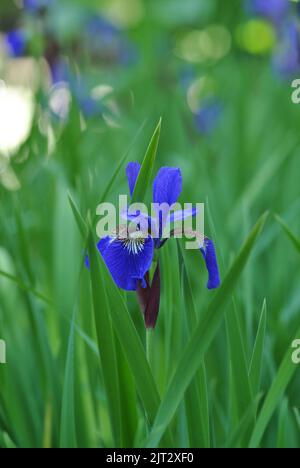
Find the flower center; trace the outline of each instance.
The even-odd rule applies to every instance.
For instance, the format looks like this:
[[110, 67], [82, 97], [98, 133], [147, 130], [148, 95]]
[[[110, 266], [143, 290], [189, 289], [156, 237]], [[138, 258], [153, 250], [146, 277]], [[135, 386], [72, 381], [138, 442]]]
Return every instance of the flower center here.
[[123, 240], [123, 244], [124, 246], [128, 251], [130, 253], [135, 255], [139, 253], [143, 250], [145, 242], [145, 238], [141, 236], [140, 232], [135, 232], [130, 234], [130, 237], [127, 238]]

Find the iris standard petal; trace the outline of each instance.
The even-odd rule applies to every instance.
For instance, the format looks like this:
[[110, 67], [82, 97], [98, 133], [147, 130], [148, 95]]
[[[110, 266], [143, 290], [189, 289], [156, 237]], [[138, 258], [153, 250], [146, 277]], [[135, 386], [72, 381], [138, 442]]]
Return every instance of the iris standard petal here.
[[128, 239], [120, 239], [109, 237], [102, 239], [97, 245], [98, 249], [101, 254], [108, 269], [113, 279], [118, 287], [125, 290], [136, 290], [139, 283], [145, 286], [144, 277], [146, 273], [149, 269], [152, 263], [154, 247], [152, 238], [150, 236], [144, 239], [136, 236]]
[[204, 247], [200, 249], [205, 261], [208, 274], [208, 278], [207, 289], [213, 289], [217, 288], [220, 284], [220, 278], [219, 271], [216, 254], [214, 245], [211, 240], [206, 238], [204, 241]]
[[129, 162], [126, 168], [126, 174], [127, 176], [130, 193], [131, 197], [133, 194], [136, 182], [141, 166], [138, 162]]
[[154, 181], [153, 186], [153, 202], [159, 204], [166, 203], [170, 206], [174, 204], [178, 199], [182, 190], [182, 177], [180, 169], [175, 167], [162, 167], [159, 171]]

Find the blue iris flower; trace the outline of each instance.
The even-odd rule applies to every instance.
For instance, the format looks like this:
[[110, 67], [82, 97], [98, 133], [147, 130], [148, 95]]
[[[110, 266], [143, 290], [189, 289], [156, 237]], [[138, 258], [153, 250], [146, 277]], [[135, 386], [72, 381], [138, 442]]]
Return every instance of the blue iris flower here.
[[258, 15], [266, 17], [272, 21], [276, 22], [282, 19], [282, 18], [287, 12], [289, 8], [289, 0], [246, 0], [246, 8], [249, 13]]
[[[159, 219], [159, 227], [156, 239], [150, 236], [140, 236], [138, 230], [129, 235], [129, 237], [108, 236], [100, 240], [97, 246], [100, 253], [114, 281], [119, 288], [129, 291], [134, 291], [149, 288], [148, 273], [152, 263], [155, 249], [159, 249], [163, 246], [166, 240], [162, 238], [164, 220]], [[170, 207], [177, 201], [182, 189], [182, 178], [180, 169], [175, 167], [162, 167], [159, 171], [154, 181], [153, 188], [153, 202], [158, 204], [167, 203]], [[209, 289], [217, 288], [220, 284], [220, 276], [214, 246], [212, 241], [206, 238], [203, 247], [201, 250], [208, 272], [209, 279], [207, 285]], [[140, 169], [140, 164], [136, 162], [132, 162], [127, 165], [126, 172], [131, 196], [132, 195]], [[182, 220], [189, 216], [195, 216], [196, 210], [175, 211], [167, 215], [166, 220], [171, 221]], [[85, 264], [89, 266], [88, 257]]]
[[7, 33], [5, 37], [5, 40], [9, 54], [13, 57], [21, 57], [23, 56], [26, 49], [27, 43], [26, 37], [24, 31], [20, 29], [16, 29]]

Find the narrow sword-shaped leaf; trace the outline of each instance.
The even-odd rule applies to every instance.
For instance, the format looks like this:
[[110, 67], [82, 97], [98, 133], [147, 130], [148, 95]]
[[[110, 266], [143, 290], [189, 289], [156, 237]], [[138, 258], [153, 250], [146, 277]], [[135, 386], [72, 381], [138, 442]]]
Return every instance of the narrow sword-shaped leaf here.
[[261, 315], [259, 324], [257, 334], [250, 365], [249, 372], [249, 376], [253, 393], [253, 395], [257, 395], [259, 391], [263, 360], [263, 355], [265, 338], [266, 326], [266, 300], [264, 300]]
[[68, 194], [68, 198], [73, 214], [80, 232], [80, 233], [84, 240], [85, 239], [87, 238], [88, 230], [86, 223], [83, 218], [70, 194]]
[[138, 130], [127, 150], [125, 152], [121, 158], [106, 187], [100, 197], [100, 202], [101, 202], [105, 201], [123, 165], [126, 161], [129, 155], [130, 151], [138, 138], [145, 125], [145, 121], [144, 121]]
[[53, 302], [43, 294], [35, 290], [31, 287], [24, 284], [20, 279], [15, 276], [1, 270], [0, 271], [0, 276], [1, 276], [11, 281], [17, 285], [20, 289], [31, 294], [48, 305], [53, 305]]
[[[188, 388], [185, 395], [186, 417], [187, 417], [190, 442], [192, 447], [199, 447], [210, 448], [210, 431], [209, 408], [205, 363], [203, 362], [202, 366]], [[192, 330], [197, 326], [197, 317], [191, 284], [185, 264], [184, 253], [181, 248], [179, 251], [182, 264], [181, 273], [182, 295], [188, 330], [188, 336], [190, 337]]]
[[[114, 328], [135, 380], [136, 389], [140, 397], [150, 425], [152, 426], [160, 404], [160, 398], [150, 367], [146, 357], [145, 351], [137, 331], [132, 320], [126, 305], [120, 292], [111, 279], [106, 267], [102, 261], [101, 268], [108, 291], [108, 295], [110, 306], [110, 312]], [[163, 441], [164, 447], [173, 446], [171, 435], [167, 432], [166, 436]]]
[[[285, 391], [296, 371], [298, 367], [292, 362], [291, 351], [290, 348], [286, 354], [279, 369], [277, 374], [267, 395], [252, 434], [249, 446], [251, 448], [258, 448], [261, 442], [262, 438], [269, 423]], [[300, 327], [295, 336], [297, 339], [300, 335]]]
[[74, 315], [73, 315], [70, 332], [65, 370], [64, 385], [63, 389], [61, 417], [60, 438], [60, 448], [76, 448], [77, 444], [76, 440], [75, 423], [74, 387]]
[[[228, 339], [228, 343], [230, 352], [231, 368], [233, 382], [233, 386], [231, 394], [232, 396], [232, 403], [237, 410], [237, 419], [234, 423], [241, 420], [242, 417], [251, 403], [252, 399], [252, 391], [248, 371], [248, 365], [244, 345], [244, 341], [241, 329], [240, 322], [235, 303], [233, 299], [233, 304], [226, 314], [226, 326]], [[254, 423], [254, 416], [253, 418], [253, 425]]]
[[226, 442], [225, 447], [228, 448], [232, 448], [239, 447], [241, 441], [249, 431], [251, 428], [259, 402], [261, 398], [261, 395], [258, 395], [252, 402], [245, 412], [245, 413], [241, 418], [238, 425]]
[[120, 447], [121, 443], [121, 421], [120, 398], [120, 393], [117, 362], [114, 336], [109, 312], [110, 306], [107, 295], [107, 288], [105, 287], [103, 275], [99, 266], [100, 260], [100, 256], [95, 244], [94, 237], [90, 232], [88, 239], [88, 250], [90, 261], [90, 269], [92, 292], [94, 316], [96, 327], [100, 360], [109, 412], [111, 427], [115, 446]]
[[142, 203], [144, 200], [147, 188], [148, 188], [151, 178], [156, 157], [161, 128], [161, 119], [160, 119], [157, 126], [151, 139], [144, 158], [141, 166], [132, 197], [132, 203]]
[[275, 218], [294, 246], [300, 255], [300, 241], [293, 233], [283, 219], [276, 215]]

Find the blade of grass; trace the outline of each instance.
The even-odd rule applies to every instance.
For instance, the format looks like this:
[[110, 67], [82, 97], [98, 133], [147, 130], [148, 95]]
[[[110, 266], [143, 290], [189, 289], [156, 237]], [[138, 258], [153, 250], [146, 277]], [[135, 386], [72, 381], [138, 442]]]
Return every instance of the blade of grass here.
[[90, 269], [93, 304], [94, 316], [96, 327], [100, 360], [109, 411], [110, 420], [112, 433], [114, 438], [114, 446], [120, 447], [121, 443], [121, 422], [120, 399], [120, 393], [116, 353], [115, 346], [115, 341], [109, 312], [110, 306], [107, 295], [107, 289], [105, 286], [102, 273], [98, 266], [100, 258], [94, 238], [90, 232], [88, 239], [88, 248], [90, 263]]
[[[203, 363], [186, 392], [185, 398], [186, 414], [188, 425], [189, 435], [191, 447], [199, 447], [210, 448], [210, 431], [209, 408], [206, 375], [206, 369], [204, 361]], [[190, 336], [197, 323], [197, 317], [193, 295], [193, 294], [187, 269], [184, 262], [184, 253], [180, 247], [180, 256], [182, 264], [182, 271], [181, 278], [182, 290], [183, 306], [185, 310], [185, 315], [187, 320], [188, 336]]]
[[161, 128], [161, 119], [160, 119], [151, 139], [142, 163], [136, 183], [134, 191], [132, 198], [132, 203], [142, 203], [144, 200], [147, 188], [151, 179], [157, 151], [160, 134]]
[[1, 432], [0, 430], [0, 446], [2, 446], [2, 448], [12, 449], [16, 449], [17, 447], [15, 443], [14, 443], [6, 432]]
[[0, 271], [0, 276], [1, 276], [15, 283], [22, 290], [26, 292], [30, 293], [48, 305], [53, 305], [52, 301], [43, 294], [24, 284], [20, 279], [15, 276], [1, 270]]
[[132, 148], [137, 140], [145, 125], [146, 121], [144, 121], [138, 130], [131, 143], [128, 149], [127, 149], [122, 157], [119, 162], [110, 180], [103, 192], [103, 193], [100, 198], [100, 202], [105, 201], [123, 165], [126, 161]]
[[233, 305], [226, 315], [226, 325], [232, 372], [233, 384], [232, 398], [237, 408], [238, 421], [246, 411], [252, 400], [252, 394], [248, 371], [245, 349], [244, 345], [245, 339], [243, 339], [239, 318], [236, 307], [234, 300]]
[[[297, 366], [292, 362], [290, 349], [288, 350], [285, 356], [264, 402], [252, 434], [249, 446], [251, 448], [258, 448], [261, 442], [262, 438], [269, 423], [285, 391], [295, 373]], [[300, 327], [297, 333], [294, 338], [298, 338], [300, 334]]]
[[83, 218], [77, 207], [77, 206], [72, 198], [70, 193], [68, 193], [68, 198], [72, 211], [78, 227], [81, 235], [83, 239], [86, 239], [87, 238], [88, 230], [86, 223]]
[[77, 444], [76, 442], [75, 417], [74, 392], [74, 315], [73, 315], [70, 332], [66, 361], [64, 383], [62, 401], [61, 419], [60, 440], [60, 448], [76, 448]]
[[228, 448], [235, 448], [240, 446], [242, 440], [251, 429], [255, 415], [259, 402], [261, 398], [261, 394], [252, 401], [250, 405], [245, 412], [245, 413], [240, 420], [238, 425], [227, 441], [225, 447]]
[[[150, 425], [153, 424], [156, 414], [160, 404], [160, 397], [146, 356], [144, 348], [130, 315], [128, 309], [120, 292], [113, 282], [104, 264], [101, 264], [101, 268], [107, 289], [110, 306], [110, 312], [114, 328], [134, 378], [137, 391], [140, 397]], [[166, 447], [173, 446], [171, 435], [168, 432], [163, 442]]]
[[281, 143], [281, 147], [277, 147], [274, 151], [271, 158], [268, 158], [255, 174], [238, 199], [235, 206], [233, 208], [229, 220], [229, 225], [231, 225], [239, 219], [240, 212], [246, 207], [250, 207], [267, 184], [274, 177], [286, 160], [296, 154], [298, 147], [297, 140], [292, 136], [290, 136]]
[[264, 300], [257, 333], [256, 339], [251, 360], [249, 370], [249, 376], [253, 393], [255, 395], [257, 395], [259, 391], [262, 370], [263, 360], [263, 355], [265, 339], [266, 327], [266, 300]]
[[300, 413], [298, 409], [299, 408], [293, 408], [294, 413], [296, 421], [299, 431], [300, 431]]
[[300, 252], [300, 241], [293, 233], [283, 219], [281, 218], [277, 215], [275, 215], [275, 218], [278, 223], [291, 241], [294, 246], [298, 252], [299, 254]]
[[188, 344], [184, 350], [175, 372], [164, 397], [156, 417], [155, 422], [147, 442], [147, 447], [153, 447], [157, 445], [165, 430], [175, 413], [177, 408], [181, 401], [187, 388], [192, 380], [202, 361], [207, 350], [219, 328], [225, 311], [225, 307], [229, 300], [236, 284], [253, 249], [256, 241], [265, 223], [267, 216], [267, 212], [258, 221], [249, 235], [240, 253], [236, 259], [219, 290], [215, 295], [208, 308], [195, 329]]
[[284, 398], [282, 402], [280, 407], [279, 418], [278, 426], [277, 441], [277, 448], [286, 448], [287, 436], [288, 413], [288, 402], [287, 398]]
[[116, 345], [117, 360], [118, 366], [118, 371], [121, 393], [121, 405], [122, 427], [122, 438], [124, 447], [133, 447], [138, 424], [137, 397], [133, 376], [118, 339], [115, 339]]
[[165, 334], [166, 378], [168, 379], [172, 375], [181, 352], [182, 346], [182, 323], [183, 317], [180, 305], [181, 300], [180, 293], [181, 288], [180, 283], [180, 272], [178, 260], [178, 251], [176, 242], [170, 242], [165, 245], [161, 252], [162, 284], [162, 297], [163, 299], [162, 310], [168, 310], [168, 313], [159, 317], [165, 321]]

